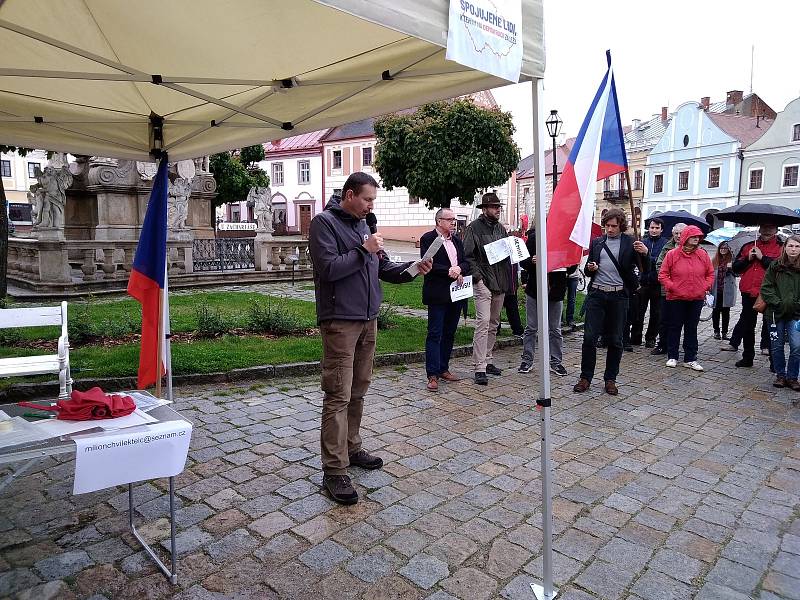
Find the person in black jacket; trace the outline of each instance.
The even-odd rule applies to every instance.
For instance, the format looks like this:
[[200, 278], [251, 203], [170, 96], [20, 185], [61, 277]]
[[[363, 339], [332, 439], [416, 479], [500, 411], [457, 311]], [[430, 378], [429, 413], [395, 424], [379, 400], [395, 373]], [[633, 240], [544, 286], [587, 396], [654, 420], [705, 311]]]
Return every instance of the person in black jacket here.
[[[563, 339], [561, 329], [561, 317], [564, 297], [567, 289], [567, 277], [577, 269], [577, 264], [567, 269], [561, 269], [547, 274], [548, 288], [547, 292], [549, 335], [550, 370], [561, 377], [568, 374], [562, 363], [563, 357]], [[537, 263], [535, 233], [535, 229], [531, 228], [527, 233], [526, 244], [530, 257], [520, 263], [527, 273], [526, 294], [526, 325], [523, 336], [523, 351], [518, 372], [527, 373], [531, 371], [535, 352], [538, 331], [537, 308]]]
[[[639, 288], [639, 280], [634, 269], [637, 265], [636, 253], [646, 255], [648, 250], [644, 243], [622, 233], [627, 229], [627, 217], [621, 209], [612, 208], [602, 218], [601, 222], [606, 234], [591, 241], [585, 271], [590, 280], [585, 304], [586, 308], [580, 379], [572, 389], [581, 394], [589, 389], [596, 365], [596, 342], [601, 335], [605, 335], [608, 347], [604, 377], [606, 394], [618, 395], [616, 380], [623, 351], [622, 336], [627, 317], [628, 299]], [[648, 268], [647, 261], [642, 259], [642, 269]]]
[[649, 304], [650, 310], [650, 316], [647, 329], [644, 335], [646, 348], [655, 348], [661, 317], [661, 288], [657, 276], [656, 262], [667, 240], [662, 234], [664, 222], [658, 218], [651, 218], [648, 228], [648, 233], [642, 241], [649, 250], [649, 269], [643, 271], [640, 275], [640, 281], [641, 287], [638, 292], [638, 309], [631, 329], [630, 342], [634, 345], [641, 345], [645, 318]]
[[440, 378], [446, 381], [458, 381], [458, 377], [454, 376], [449, 370], [449, 364], [459, 317], [466, 304], [467, 300], [452, 302], [450, 294], [450, 285], [455, 281], [462, 283], [464, 276], [469, 274], [469, 266], [465, 257], [463, 244], [458, 236], [454, 234], [456, 222], [455, 214], [450, 208], [443, 208], [438, 210], [435, 216], [436, 228], [420, 237], [420, 253], [422, 257], [437, 237], [443, 238], [443, 244], [434, 256], [432, 269], [424, 278], [422, 293], [423, 303], [428, 306], [428, 321], [426, 343], [426, 372], [428, 380], [427, 389], [431, 391], [438, 391], [438, 382]]

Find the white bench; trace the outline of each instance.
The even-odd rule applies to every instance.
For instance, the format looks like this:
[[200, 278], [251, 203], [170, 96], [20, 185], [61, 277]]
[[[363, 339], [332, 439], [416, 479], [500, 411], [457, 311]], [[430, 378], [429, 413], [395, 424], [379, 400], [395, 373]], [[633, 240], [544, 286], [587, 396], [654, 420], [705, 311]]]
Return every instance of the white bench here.
[[71, 394], [73, 382], [70, 375], [68, 334], [67, 329], [67, 302], [62, 302], [60, 306], [51, 307], [17, 308], [0, 309], [0, 329], [57, 325], [61, 325], [61, 334], [58, 340], [58, 354], [7, 358], [0, 358], [0, 377], [12, 377], [56, 373], [59, 377], [59, 399], [68, 399]]

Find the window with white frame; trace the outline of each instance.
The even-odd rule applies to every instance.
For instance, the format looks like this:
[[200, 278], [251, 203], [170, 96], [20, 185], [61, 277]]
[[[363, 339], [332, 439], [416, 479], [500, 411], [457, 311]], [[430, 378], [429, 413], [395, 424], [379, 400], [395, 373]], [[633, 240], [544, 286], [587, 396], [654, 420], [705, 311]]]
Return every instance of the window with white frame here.
[[643, 185], [643, 170], [635, 170], [634, 175], [634, 188], [637, 190], [641, 190]]
[[720, 174], [721, 170], [720, 167], [710, 167], [708, 171], [708, 188], [720, 188]]
[[763, 168], [757, 169], [751, 169], [749, 173], [749, 181], [748, 190], [761, 190], [763, 187]]
[[620, 173], [618, 177], [618, 189], [621, 191], [625, 190], [626, 186], [626, 174], [624, 173]]
[[0, 160], [0, 171], [2, 177], [11, 178], [11, 160]]
[[335, 170], [342, 170], [342, 150], [333, 150], [332, 155], [332, 168]]
[[608, 192], [611, 191], [611, 182], [610, 178], [605, 178], [603, 181], [603, 186], [604, 192]]
[[800, 123], [793, 125], [792, 134], [792, 141], [800, 141]]
[[306, 184], [310, 183], [310, 160], [299, 160], [298, 163], [298, 184]]
[[37, 178], [37, 173], [40, 169], [41, 165], [37, 162], [28, 162], [28, 178]]
[[362, 162], [363, 166], [368, 167], [372, 166], [373, 162], [373, 147], [369, 146], [370, 147], [362, 147]]
[[241, 221], [241, 211], [239, 203], [233, 203], [230, 205], [231, 209], [231, 222], [237, 222], [237, 223]]
[[272, 176], [271, 181], [272, 185], [276, 186], [280, 186], [284, 184], [284, 177], [283, 162], [276, 162], [272, 164]]
[[664, 174], [657, 174], [654, 176], [653, 189], [653, 193], [663, 193], [663, 186]]
[[800, 165], [788, 165], [784, 166], [783, 175], [783, 187], [798, 187], [798, 172], [800, 169]]
[[410, 195], [409, 198], [409, 205], [415, 205], [419, 204], [420, 199], [416, 196]]
[[679, 171], [678, 178], [678, 190], [683, 191], [688, 190], [689, 182], [689, 171]]

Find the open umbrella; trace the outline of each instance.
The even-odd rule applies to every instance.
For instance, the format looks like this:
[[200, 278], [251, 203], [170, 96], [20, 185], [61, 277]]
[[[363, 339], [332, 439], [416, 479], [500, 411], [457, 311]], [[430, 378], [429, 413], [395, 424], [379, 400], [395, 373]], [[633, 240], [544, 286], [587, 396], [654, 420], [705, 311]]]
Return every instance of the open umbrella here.
[[662, 235], [666, 237], [670, 236], [674, 225], [681, 222], [690, 225], [694, 225], [698, 227], [706, 234], [710, 232], [711, 226], [702, 218], [694, 215], [684, 210], [676, 210], [652, 215], [645, 220], [645, 226], [649, 227], [650, 221], [654, 218], [660, 218], [664, 223]]
[[741, 232], [746, 231], [742, 228], [734, 226], [729, 226], [716, 229], [709, 233], [703, 241], [710, 244], [717, 246], [724, 241], [728, 241]]
[[[758, 230], [754, 229], [743, 229], [728, 241], [728, 245], [731, 251], [732, 257], [737, 257], [743, 246], [748, 243], [756, 240], [759, 235]], [[787, 236], [781, 232], [778, 232], [778, 237], [781, 242], [784, 242]]]
[[779, 226], [795, 224], [800, 222], [800, 216], [790, 209], [779, 205], [763, 203], [747, 203], [727, 208], [720, 211], [714, 215], [721, 220], [735, 222], [747, 226], [754, 226], [769, 223]]

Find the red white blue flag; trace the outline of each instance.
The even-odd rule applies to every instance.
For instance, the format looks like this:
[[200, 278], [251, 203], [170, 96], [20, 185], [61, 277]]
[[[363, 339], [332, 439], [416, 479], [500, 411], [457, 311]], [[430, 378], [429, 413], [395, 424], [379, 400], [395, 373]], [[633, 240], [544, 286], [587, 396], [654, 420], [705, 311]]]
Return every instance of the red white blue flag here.
[[627, 160], [610, 55], [607, 51], [608, 68], [581, 127], [552, 199], [547, 219], [547, 271], [579, 264], [584, 250], [589, 247], [595, 205], [596, 181], [627, 171]]
[[142, 311], [142, 328], [137, 387], [143, 389], [152, 384], [164, 374], [165, 356], [165, 344], [159, 327], [160, 319], [166, 307], [162, 305], [162, 296], [166, 283], [167, 202], [168, 194], [168, 165], [166, 157], [162, 157], [154, 181], [137, 248], [127, 289], [128, 293], [141, 303]]

